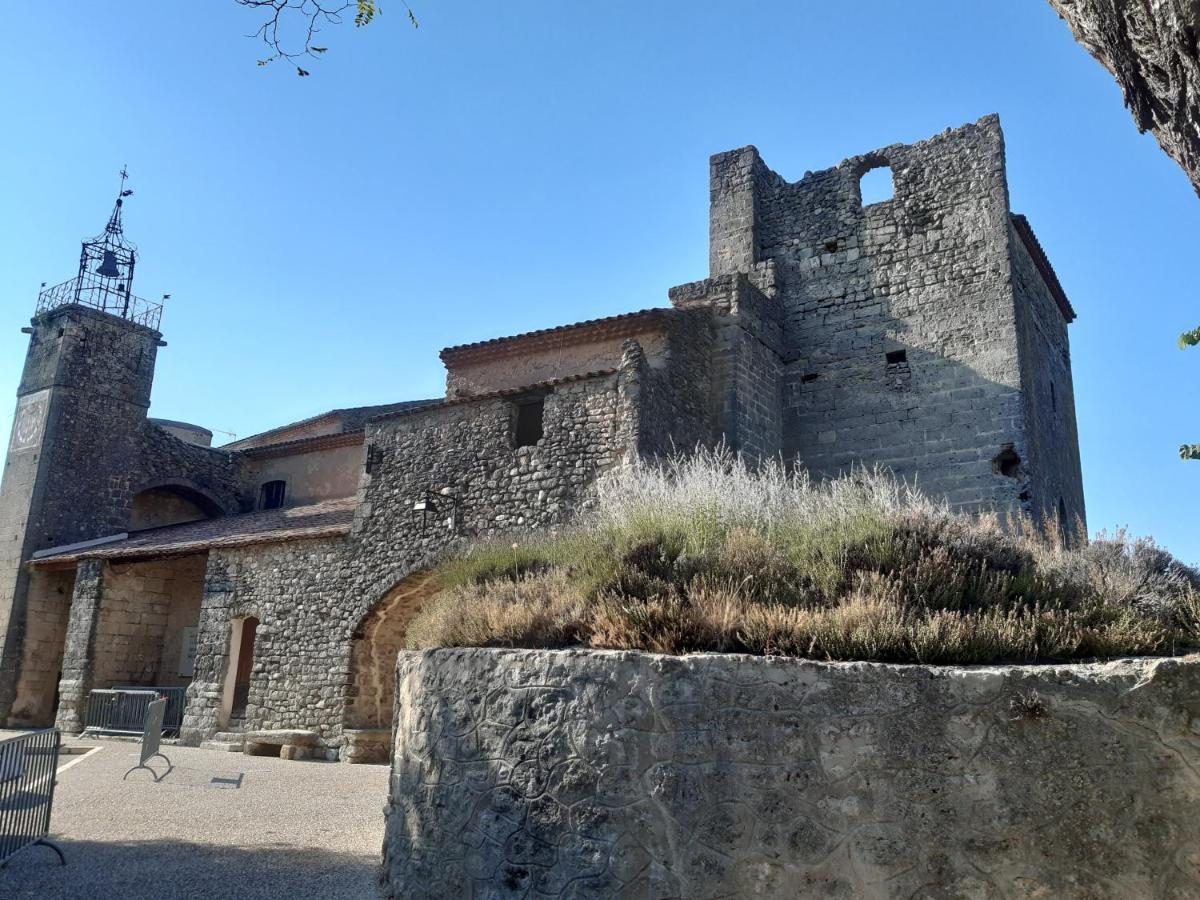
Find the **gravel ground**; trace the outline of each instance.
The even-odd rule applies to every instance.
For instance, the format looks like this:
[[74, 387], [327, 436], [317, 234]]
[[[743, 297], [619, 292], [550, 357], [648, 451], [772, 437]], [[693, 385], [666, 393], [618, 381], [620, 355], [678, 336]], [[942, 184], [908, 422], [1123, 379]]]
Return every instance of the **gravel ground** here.
[[[387, 767], [274, 759], [172, 746], [162, 748], [174, 766], [157, 784], [146, 770], [135, 771], [123, 782], [122, 775], [137, 762], [137, 744], [103, 741], [71, 741], [75, 744], [101, 748], [85, 757], [62, 756], [50, 834], [66, 854], [67, 866], [60, 866], [52, 849], [29, 847], [0, 870], [0, 897], [84, 900], [181, 900], [231, 898], [285, 898], [289, 900], [378, 897], [375, 879], [382, 840]], [[150, 761], [159, 775], [168, 769], [160, 757]]]

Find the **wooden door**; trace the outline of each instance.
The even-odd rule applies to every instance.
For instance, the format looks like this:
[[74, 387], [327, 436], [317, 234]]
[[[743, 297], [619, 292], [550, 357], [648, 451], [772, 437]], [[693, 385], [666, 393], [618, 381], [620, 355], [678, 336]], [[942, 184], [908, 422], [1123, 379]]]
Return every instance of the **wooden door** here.
[[241, 638], [237, 653], [235, 681], [232, 708], [232, 716], [237, 717], [244, 715], [247, 704], [251, 673], [253, 665], [253, 653], [258, 620], [253, 616], [242, 621]]

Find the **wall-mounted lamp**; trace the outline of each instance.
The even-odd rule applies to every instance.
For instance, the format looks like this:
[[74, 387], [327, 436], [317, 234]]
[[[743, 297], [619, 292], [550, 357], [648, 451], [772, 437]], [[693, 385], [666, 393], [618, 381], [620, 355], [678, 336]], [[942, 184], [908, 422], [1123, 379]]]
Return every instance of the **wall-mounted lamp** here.
[[414, 520], [419, 521], [422, 530], [428, 530], [430, 523], [442, 524], [450, 531], [456, 530], [458, 523], [458, 512], [459, 500], [445, 488], [439, 493], [428, 490], [413, 504], [412, 509]]

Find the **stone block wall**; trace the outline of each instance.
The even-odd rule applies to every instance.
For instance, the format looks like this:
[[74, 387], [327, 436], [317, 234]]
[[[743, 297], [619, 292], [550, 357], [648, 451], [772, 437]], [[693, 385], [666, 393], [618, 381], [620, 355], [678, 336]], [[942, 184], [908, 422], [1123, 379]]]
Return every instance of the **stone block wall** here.
[[942, 668], [717, 655], [670, 657], [624, 652], [459, 649], [403, 653], [399, 659], [396, 728], [384, 851], [384, 879], [390, 898], [535, 896], [548, 898], [743, 897], [781, 898], [1041, 897], [1080, 900], [1195, 896], [1200, 890], [1200, 840], [1193, 825], [1200, 801], [1200, 658], [1146, 659], [1063, 666]]
[[188, 682], [178, 674], [178, 664], [183, 628], [198, 625], [206, 558], [200, 555], [180, 558], [133, 563], [114, 563], [107, 567], [94, 638], [93, 687], [106, 687], [121, 683], [170, 686]]
[[[779, 266], [785, 321], [784, 448], [818, 475], [835, 475], [859, 464], [882, 464], [956, 506], [971, 509], [1016, 507], [1023, 482], [995, 472], [992, 459], [1009, 443], [1026, 454], [1015, 314], [1008, 264], [1008, 208], [1003, 142], [997, 119], [991, 118], [919, 143], [887, 147], [790, 184], [779, 179], [757, 197], [759, 253]], [[893, 199], [862, 207], [859, 180], [865, 171], [889, 164], [896, 188]]]
[[667, 340], [667, 349], [660, 364], [649, 358], [642, 372], [636, 410], [631, 410], [639, 419], [637, 446], [639, 455], [650, 458], [678, 453], [699, 446], [710, 446], [717, 438], [717, 413], [714, 392], [716, 336], [711, 308], [700, 307], [695, 309], [681, 308], [679, 314], [671, 317]]
[[30, 573], [28, 596], [28, 617], [19, 676], [10, 720], [14, 727], [43, 726], [54, 720], [54, 702], [62, 666], [65, 638], [72, 594], [74, 590], [75, 573], [73, 569], [46, 570]]
[[1027, 441], [1028, 498], [1024, 506], [1042, 522], [1063, 518], [1063, 526], [1069, 534], [1086, 539], [1086, 527], [1078, 528], [1086, 519], [1067, 322], [1033, 260], [1022, 238], [1013, 230], [1011, 237], [1013, 286], [1017, 301], [1017, 322], [1022, 358], [1022, 385]]
[[778, 456], [782, 449], [783, 402], [781, 393], [783, 324], [783, 310], [778, 301], [774, 263], [755, 265], [750, 273], [715, 276], [705, 280], [672, 288], [669, 295], [675, 308], [697, 318], [707, 313], [712, 334], [711, 345], [705, 348], [705, 364], [710, 400], [707, 418], [711, 434], [708, 439], [695, 442], [705, 444], [722, 439], [728, 448], [753, 460]]
[[[997, 116], [991, 116], [915, 144], [886, 146], [790, 183], [766, 167], [753, 146], [712, 157], [710, 231], [711, 293], [722, 278], [747, 277], [782, 310], [783, 326], [776, 362], [771, 341], [757, 343], [732, 331], [719, 338], [714, 370], [726, 381], [716, 401], [725, 435], [746, 434], [736, 445], [760, 454], [776, 431], [769, 414], [779, 396], [783, 455], [820, 476], [835, 476], [857, 465], [880, 464], [965, 511], [1022, 509], [1043, 514], [1063, 495], [1072, 520], [1083, 514], [1064, 319], [1011, 231], [1003, 139]], [[866, 171], [889, 167], [895, 196], [863, 207], [860, 181]], [[1053, 382], [1063, 395], [1059, 413], [1053, 399], [1034, 396]]]

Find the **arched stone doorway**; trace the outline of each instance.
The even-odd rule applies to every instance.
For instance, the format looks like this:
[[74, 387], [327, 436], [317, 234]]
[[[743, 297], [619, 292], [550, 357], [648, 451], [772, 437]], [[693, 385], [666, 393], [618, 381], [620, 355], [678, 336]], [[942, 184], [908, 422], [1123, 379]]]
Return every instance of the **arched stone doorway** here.
[[411, 574], [396, 585], [366, 613], [351, 636], [350, 661], [350, 681], [344, 713], [345, 758], [351, 762], [387, 762], [395, 698], [395, 668], [397, 656], [403, 647], [408, 624], [426, 599], [437, 590], [437, 579], [432, 571]]

